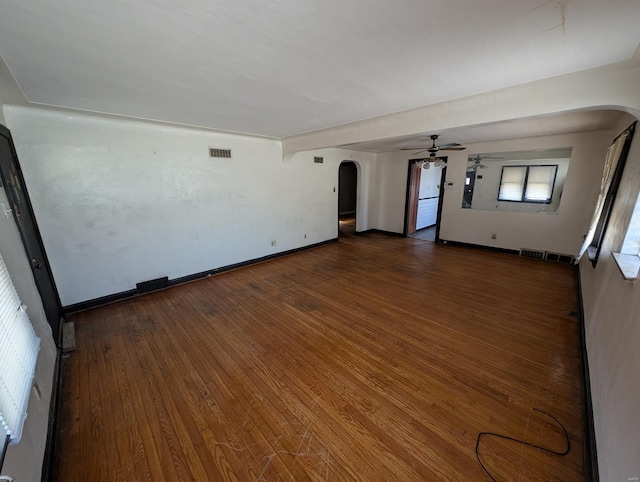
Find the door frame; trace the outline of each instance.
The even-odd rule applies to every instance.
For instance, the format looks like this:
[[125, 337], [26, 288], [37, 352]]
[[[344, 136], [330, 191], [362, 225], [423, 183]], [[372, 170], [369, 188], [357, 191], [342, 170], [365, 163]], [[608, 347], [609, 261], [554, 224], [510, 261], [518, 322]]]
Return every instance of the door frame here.
[[[53, 338], [57, 346], [61, 346], [62, 338], [63, 310], [44, 244], [40, 232], [26, 185], [15, 146], [9, 129], [0, 123], [0, 135], [8, 140], [9, 145], [18, 180], [21, 185], [23, 200], [22, 205], [28, 209], [22, 212], [21, 216], [28, 216], [33, 224], [35, 233], [35, 241], [42, 254], [42, 259], [37, 261], [42, 265], [41, 269], [52, 289], [51, 295], [58, 313], [52, 316], [45, 311], [46, 318], [52, 330]], [[35, 275], [29, 245], [26, 235], [18, 219], [14, 206], [16, 201], [13, 191], [8, 188], [7, 175], [0, 165], [0, 181], [10, 204], [14, 221], [19, 232], [27, 260], [32, 268], [32, 272], [35, 284], [41, 297], [47, 296], [42, 292], [45, 288]], [[43, 301], [43, 308], [46, 306]]]
[[[417, 213], [417, 203], [419, 200], [419, 192], [412, 192], [412, 186], [414, 186], [413, 171], [413, 165], [427, 158], [417, 158], [415, 159], [409, 159], [408, 164], [405, 203], [405, 207], [403, 229], [402, 237], [409, 237], [408, 229], [409, 227], [410, 204], [412, 199], [415, 199], [416, 206], [415, 208]], [[448, 158], [445, 156], [439, 156], [445, 163], [441, 170], [441, 175], [438, 202], [436, 225], [435, 242], [438, 243], [441, 241], [440, 234], [440, 229], [442, 213], [442, 209], [444, 198], [444, 191], [445, 184]], [[417, 188], [419, 191], [419, 183]]]
[[421, 169], [416, 167], [418, 162], [422, 161], [424, 159], [410, 159], [408, 164], [407, 185], [405, 204], [405, 212], [403, 228], [403, 236], [406, 237], [414, 232], [410, 233], [410, 225], [412, 222], [412, 218], [417, 218], [417, 214], [419, 199], [419, 193], [421, 173]]

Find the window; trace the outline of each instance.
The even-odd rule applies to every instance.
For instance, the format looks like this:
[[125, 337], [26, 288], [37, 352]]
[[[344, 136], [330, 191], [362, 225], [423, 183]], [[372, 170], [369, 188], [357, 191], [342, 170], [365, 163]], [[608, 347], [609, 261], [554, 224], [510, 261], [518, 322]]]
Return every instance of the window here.
[[558, 165], [543, 165], [535, 166], [531, 166], [503, 166], [498, 197], [499, 201], [525, 202], [534, 203], [551, 203]]
[[597, 262], [608, 224], [624, 167], [634, 133], [636, 123], [634, 123], [618, 136], [608, 148], [598, 197], [589, 230], [585, 238], [585, 244], [588, 256], [595, 268]]
[[612, 253], [613, 257], [621, 272], [625, 280], [632, 282], [639, 277], [640, 273], [640, 196], [639, 198], [632, 218], [632, 222], [630, 225], [622, 247], [620, 251]]
[[625, 280], [632, 281], [638, 278], [640, 273], [640, 193], [636, 201], [620, 252], [614, 252], [613, 256]]
[[[15, 444], [20, 440], [32, 383], [40, 341], [34, 331], [25, 309], [21, 304], [16, 291], [12, 283], [2, 257], [0, 255], [0, 435], [3, 440], [7, 435], [11, 444]], [[5, 444], [1, 441], [0, 447]]]
[[522, 197], [524, 190], [524, 186], [527, 168], [525, 167], [503, 167], [498, 198], [501, 201], [522, 201]]

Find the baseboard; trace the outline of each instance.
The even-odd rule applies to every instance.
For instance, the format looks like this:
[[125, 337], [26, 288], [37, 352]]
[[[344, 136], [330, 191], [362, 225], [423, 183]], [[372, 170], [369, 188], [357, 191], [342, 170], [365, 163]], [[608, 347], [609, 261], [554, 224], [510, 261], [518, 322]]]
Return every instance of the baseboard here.
[[599, 482], [599, 475], [597, 455], [597, 451], [593, 413], [588, 357], [587, 355], [585, 325], [584, 310], [580, 271], [580, 266], [576, 264], [575, 268], [579, 309], [579, 331], [582, 375], [583, 421], [583, 462], [585, 481], [590, 482]]
[[[174, 286], [204, 278], [214, 275], [267, 261], [292, 254], [330, 244], [337, 242], [339, 238], [334, 238], [312, 244], [249, 260], [180, 277], [169, 280], [168, 287]], [[79, 312], [142, 295], [137, 289], [133, 289], [77, 303], [63, 307], [64, 314], [68, 315]], [[165, 287], [159, 289], [167, 289]], [[148, 292], [158, 291], [152, 290]]]
[[61, 373], [62, 353], [60, 347], [56, 351], [56, 359], [54, 367], [53, 383], [51, 396], [47, 434], [42, 470], [41, 482], [53, 482], [57, 481], [57, 461], [58, 439], [57, 435], [58, 429], [58, 414], [60, 398], [61, 382]]
[[139, 292], [135, 289], [130, 290], [112, 294], [97, 298], [69, 305], [63, 307], [63, 313], [67, 316], [79, 312], [120, 301], [126, 299], [139, 295]]
[[376, 229], [370, 229], [368, 230], [355, 232], [356, 235], [360, 236], [370, 234], [382, 234], [387, 236], [400, 237], [406, 237], [401, 233], [399, 233], [382, 230]]
[[182, 277], [173, 279], [169, 281], [169, 286], [173, 286], [181, 284], [214, 275], [267, 261], [289, 255], [337, 242], [339, 238], [333, 238], [328, 240], [297, 248], [241, 262], [210, 270], [205, 271]]
[[441, 238], [440, 243], [452, 246], [464, 247], [468, 248], [481, 249], [489, 251], [504, 253], [519, 255], [519, 251], [517, 250], [495, 247], [461, 242], [442, 239]]

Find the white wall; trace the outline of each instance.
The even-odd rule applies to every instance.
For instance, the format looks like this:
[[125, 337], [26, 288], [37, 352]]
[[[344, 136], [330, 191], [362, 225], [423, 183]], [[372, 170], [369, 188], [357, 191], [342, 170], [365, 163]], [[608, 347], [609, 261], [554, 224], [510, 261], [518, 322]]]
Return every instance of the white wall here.
[[[636, 132], [597, 265], [594, 269], [586, 256], [581, 260], [580, 269], [583, 293], [587, 351], [588, 356], [600, 479], [604, 481], [630, 480], [640, 476], [640, 358], [640, 281], [625, 283], [610, 253], [621, 248], [626, 230], [640, 189], [640, 133]], [[634, 120], [626, 117], [608, 136], [609, 143]]]
[[373, 201], [377, 215], [372, 228], [395, 233], [403, 233], [404, 223], [409, 155], [404, 152], [393, 152], [391, 153], [380, 153], [377, 157], [377, 170], [375, 196]]
[[[330, 165], [329, 169], [335, 172], [334, 182], [337, 190], [338, 183], [339, 165], [342, 161], [352, 161], [355, 165], [357, 170], [356, 217], [356, 232], [368, 230], [375, 222], [377, 215], [375, 208], [370, 201], [375, 198], [376, 186], [376, 154], [339, 148], [329, 148], [299, 152], [292, 157], [294, 163], [311, 163], [316, 155], [324, 158], [324, 163]], [[313, 184], [313, 178], [308, 178], [304, 181]], [[283, 163], [287, 165], [291, 163], [291, 158]]]
[[[135, 288], [137, 282], [167, 276], [172, 279], [331, 239], [337, 237], [338, 165], [343, 160], [353, 160], [359, 167], [359, 223], [366, 227], [369, 166], [375, 159], [375, 155], [336, 149], [298, 153], [291, 162], [283, 163], [279, 141], [253, 137], [25, 107], [5, 107], [5, 115], [11, 127], [26, 181], [63, 305], [68, 305]], [[208, 157], [208, 147], [231, 148], [234, 159], [213, 159]], [[324, 156], [324, 164], [313, 163], [313, 155]]]
[[3, 113], [3, 104], [11, 104], [18, 105], [26, 103], [26, 99], [25, 98], [6, 65], [0, 56], [0, 124], [7, 125]]

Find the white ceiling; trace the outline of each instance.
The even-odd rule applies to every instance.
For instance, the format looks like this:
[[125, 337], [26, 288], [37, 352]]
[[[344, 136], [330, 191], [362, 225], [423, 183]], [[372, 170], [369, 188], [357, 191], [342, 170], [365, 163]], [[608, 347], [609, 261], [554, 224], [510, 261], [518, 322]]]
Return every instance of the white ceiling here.
[[178, 2], [171, 0], [0, 0], [0, 54], [29, 102], [275, 137], [284, 137], [338, 125], [630, 59], [640, 44], [640, 0], [394, 0], [193, 0]]

